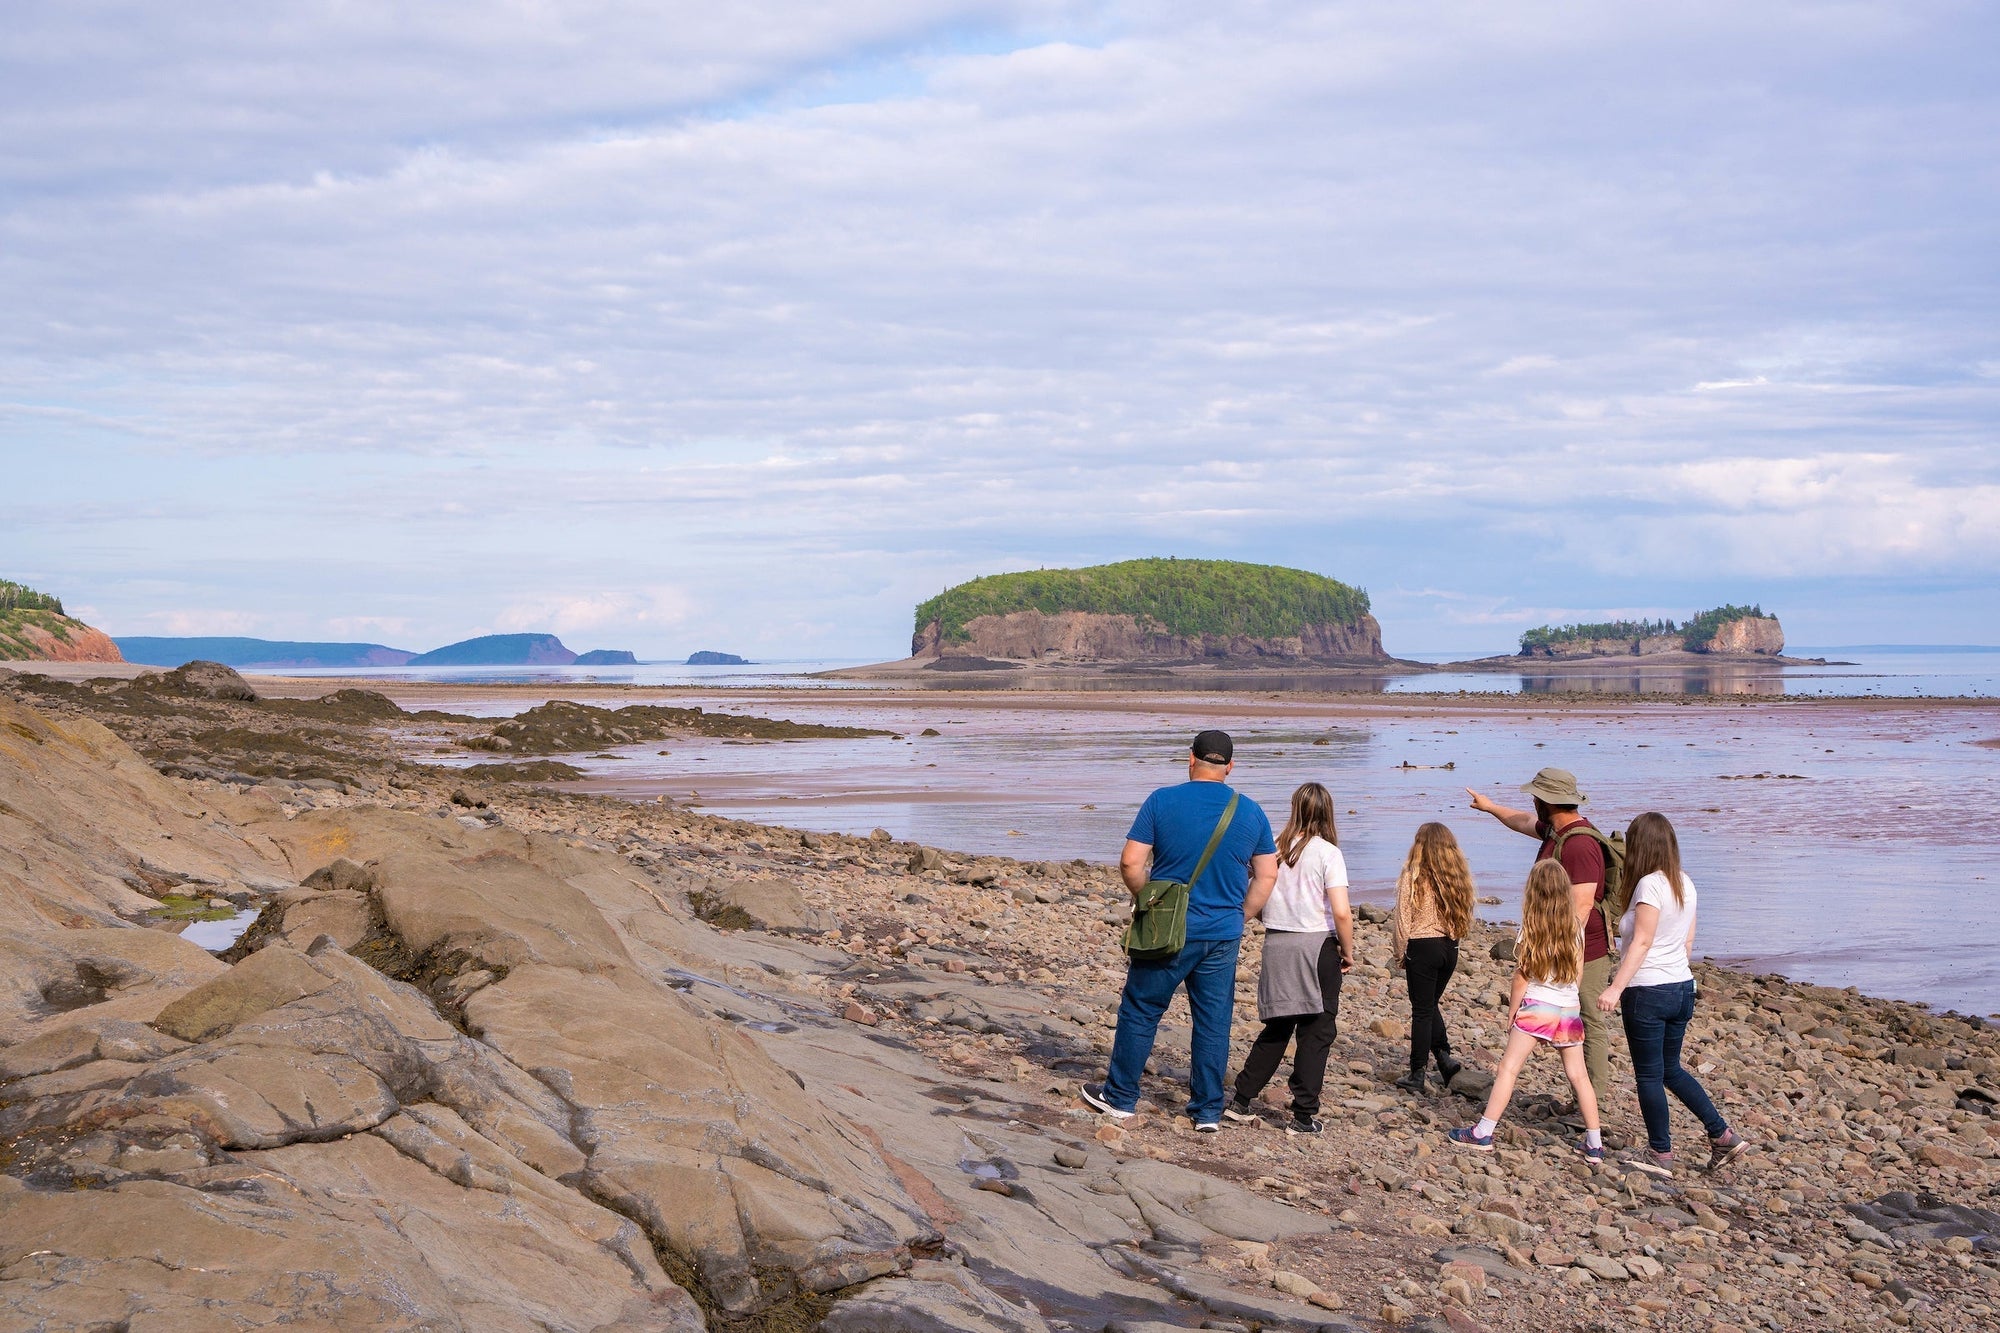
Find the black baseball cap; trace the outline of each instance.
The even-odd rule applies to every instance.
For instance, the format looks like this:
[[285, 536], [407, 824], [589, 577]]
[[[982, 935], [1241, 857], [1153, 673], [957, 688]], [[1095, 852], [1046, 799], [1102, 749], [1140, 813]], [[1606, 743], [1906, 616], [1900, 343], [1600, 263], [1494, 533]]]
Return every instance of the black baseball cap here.
[[1189, 751], [1193, 757], [1203, 762], [1215, 765], [1225, 765], [1233, 760], [1233, 741], [1229, 734], [1219, 729], [1209, 729], [1201, 732], [1194, 739]]

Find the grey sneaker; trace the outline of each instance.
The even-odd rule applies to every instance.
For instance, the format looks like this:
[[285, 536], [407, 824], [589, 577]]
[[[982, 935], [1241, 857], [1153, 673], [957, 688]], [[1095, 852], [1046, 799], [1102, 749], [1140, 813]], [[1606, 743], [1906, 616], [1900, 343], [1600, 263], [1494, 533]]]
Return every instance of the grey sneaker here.
[[1672, 1152], [1657, 1152], [1645, 1145], [1622, 1159], [1623, 1164], [1639, 1171], [1661, 1178], [1670, 1178], [1674, 1175], [1675, 1161]]
[[1260, 1119], [1251, 1103], [1240, 1100], [1233, 1100], [1224, 1108], [1223, 1117], [1238, 1123], [1255, 1123]]
[[1712, 1171], [1737, 1159], [1749, 1150], [1751, 1144], [1732, 1129], [1725, 1129], [1724, 1134], [1711, 1140], [1711, 1156], [1706, 1169]]
[[1220, 1125], [1218, 1121], [1201, 1121], [1195, 1123], [1193, 1127], [1195, 1132], [1199, 1134], [1212, 1134], [1219, 1133]]

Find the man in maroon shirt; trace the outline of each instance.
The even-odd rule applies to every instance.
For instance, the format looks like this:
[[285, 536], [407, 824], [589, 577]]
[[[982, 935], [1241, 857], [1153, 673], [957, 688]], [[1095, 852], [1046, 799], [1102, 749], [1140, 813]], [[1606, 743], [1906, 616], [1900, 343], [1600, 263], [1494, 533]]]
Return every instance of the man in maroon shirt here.
[[1537, 861], [1555, 857], [1560, 846], [1560, 859], [1573, 884], [1575, 909], [1584, 935], [1584, 965], [1579, 988], [1585, 1031], [1584, 1051], [1589, 1076], [1601, 1106], [1608, 1095], [1608, 1032], [1605, 1015], [1596, 1002], [1611, 977], [1610, 944], [1602, 912], [1596, 909], [1605, 892], [1605, 853], [1592, 825], [1577, 809], [1586, 800], [1569, 771], [1545, 767], [1523, 789], [1534, 797], [1534, 810], [1524, 811], [1503, 806], [1482, 793], [1466, 788], [1474, 809], [1489, 813], [1510, 829], [1541, 840]]

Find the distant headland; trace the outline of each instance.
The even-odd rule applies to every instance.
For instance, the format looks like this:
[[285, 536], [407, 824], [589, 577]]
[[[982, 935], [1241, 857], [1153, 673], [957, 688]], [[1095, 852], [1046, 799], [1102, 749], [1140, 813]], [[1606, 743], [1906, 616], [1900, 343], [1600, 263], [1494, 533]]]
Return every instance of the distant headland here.
[[578, 655], [553, 634], [524, 633], [480, 636], [423, 653], [372, 643], [281, 641], [242, 637], [174, 637], [120, 636], [114, 641], [128, 662], [173, 667], [192, 660], [212, 661], [238, 669], [306, 669], [423, 666], [598, 666], [635, 664], [637, 659], [629, 650], [596, 649]]

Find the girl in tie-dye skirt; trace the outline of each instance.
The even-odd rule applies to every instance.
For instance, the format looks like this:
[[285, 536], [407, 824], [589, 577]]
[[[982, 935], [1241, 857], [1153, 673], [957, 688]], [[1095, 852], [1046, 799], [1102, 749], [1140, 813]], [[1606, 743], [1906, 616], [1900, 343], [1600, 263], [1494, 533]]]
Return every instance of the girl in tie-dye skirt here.
[[1570, 877], [1557, 860], [1544, 860], [1534, 865], [1524, 892], [1522, 929], [1517, 942], [1517, 966], [1512, 985], [1511, 1029], [1483, 1118], [1477, 1125], [1451, 1130], [1450, 1141], [1480, 1151], [1492, 1151], [1494, 1130], [1511, 1099], [1520, 1071], [1537, 1045], [1557, 1048], [1587, 1129], [1580, 1151], [1593, 1163], [1604, 1159], [1597, 1105], [1582, 1052], [1583, 1030], [1578, 984], [1582, 968], [1582, 936], [1576, 920]]

